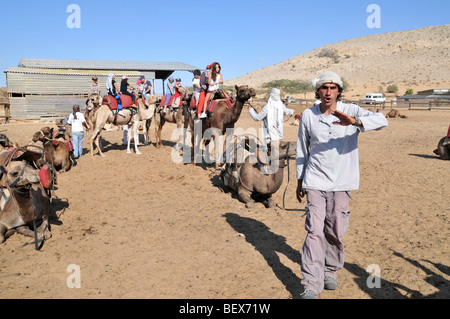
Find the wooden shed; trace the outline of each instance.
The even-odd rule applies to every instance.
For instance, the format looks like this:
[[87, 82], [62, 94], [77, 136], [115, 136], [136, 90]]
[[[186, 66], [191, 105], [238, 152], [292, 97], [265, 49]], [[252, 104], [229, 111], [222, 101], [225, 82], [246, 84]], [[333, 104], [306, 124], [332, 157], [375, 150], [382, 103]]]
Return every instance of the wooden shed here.
[[129, 82], [132, 86], [143, 74], [146, 79], [153, 82], [153, 89], [156, 80], [165, 81], [174, 71], [186, 71], [193, 72], [197, 67], [177, 62], [147, 62], [113, 61], [71, 60], [27, 59], [21, 59], [18, 66], [5, 70], [6, 76], [7, 90], [10, 106], [11, 117], [22, 119], [48, 119], [62, 117], [70, 113], [74, 104], [84, 105], [89, 94], [93, 76], [97, 76], [102, 94], [106, 94], [106, 80], [109, 73], [115, 73], [118, 83], [124, 74], [130, 78]]

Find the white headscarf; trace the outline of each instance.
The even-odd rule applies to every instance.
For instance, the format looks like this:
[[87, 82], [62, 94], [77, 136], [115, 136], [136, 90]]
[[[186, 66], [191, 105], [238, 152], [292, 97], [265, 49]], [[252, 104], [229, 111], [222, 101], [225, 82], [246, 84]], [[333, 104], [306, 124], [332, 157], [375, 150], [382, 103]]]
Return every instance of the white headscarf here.
[[113, 86], [112, 81], [115, 75], [114, 73], [110, 73], [108, 76], [106, 85], [107, 91], [108, 92], [114, 92], [114, 90]]
[[268, 136], [267, 135], [265, 139], [270, 138], [270, 140], [279, 140], [283, 139], [283, 122], [284, 106], [281, 100], [280, 95], [280, 90], [276, 88], [272, 88], [270, 92], [268, 103], [266, 104], [267, 110], [267, 128], [266, 128]]

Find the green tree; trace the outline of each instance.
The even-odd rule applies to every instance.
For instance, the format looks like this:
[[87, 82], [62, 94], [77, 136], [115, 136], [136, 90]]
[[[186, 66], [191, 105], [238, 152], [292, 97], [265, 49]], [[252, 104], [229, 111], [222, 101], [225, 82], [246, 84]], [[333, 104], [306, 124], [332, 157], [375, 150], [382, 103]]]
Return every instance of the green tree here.
[[413, 95], [413, 89], [412, 88], [408, 88], [405, 93], [405, 95]]
[[295, 80], [282, 79], [278, 80], [274, 80], [263, 84], [262, 87], [267, 89], [278, 88], [282, 93], [282, 95], [287, 94], [305, 94], [313, 91], [313, 89], [310, 84], [310, 83], [303, 81]]

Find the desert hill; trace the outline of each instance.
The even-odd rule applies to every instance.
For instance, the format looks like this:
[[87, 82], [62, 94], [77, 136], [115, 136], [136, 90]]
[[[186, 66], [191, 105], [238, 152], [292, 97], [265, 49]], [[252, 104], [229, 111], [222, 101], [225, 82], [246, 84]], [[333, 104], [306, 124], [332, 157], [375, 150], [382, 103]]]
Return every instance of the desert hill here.
[[388, 86], [395, 83], [398, 87], [398, 94], [403, 95], [407, 88], [411, 88], [416, 92], [427, 89], [445, 89], [450, 88], [450, 24], [440, 26], [432, 26], [414, 30], [380, 34], [351, 39], [327, 45], [296, 56], [281, 63], [257, 70], [240, 77], [226, 81], [224, 85], [247, 84], [254, 87], [258, 87], [266, 82], [279, 79], [301, 80], [309, 82], [311, 78], [319, 76], [322, 72], [330, 70], [337, 72], [349, 83], [350, 89], [344, 94], [348, 98], [361, 98], [368, 92], [379, 92], [381, 87], [385, 93]]

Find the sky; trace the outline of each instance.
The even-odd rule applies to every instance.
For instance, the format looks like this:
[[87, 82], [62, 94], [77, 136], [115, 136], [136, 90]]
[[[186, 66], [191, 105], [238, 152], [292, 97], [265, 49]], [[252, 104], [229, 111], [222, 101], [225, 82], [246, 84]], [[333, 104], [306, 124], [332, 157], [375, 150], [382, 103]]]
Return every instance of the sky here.
[[[67, 59], [82, 60], [181, 62], [203, 69], [213, 61], [221, 63], [224, 80], [232, 79], [259, 69], [279, 63], [298, 55], [331, 43], [368, 35], [416, 29], [423, 27], [450, 24], [450, 0], [409, 1], [401, 0], [370, 0], [328, 0], [314, 1], [292, 0], [202, 0], [193, 1], [133, 0], [122, 1], [61, 0], [41, 1], [0, 1], [0, 28], [2, 32], [0, 48], [0, 87], [6, 86], [5, 70], [17, 66], [21, 58]], [[192, 86], [192, 72], [174, 72], [174, 77], [180, 77], [184, 86]]]

